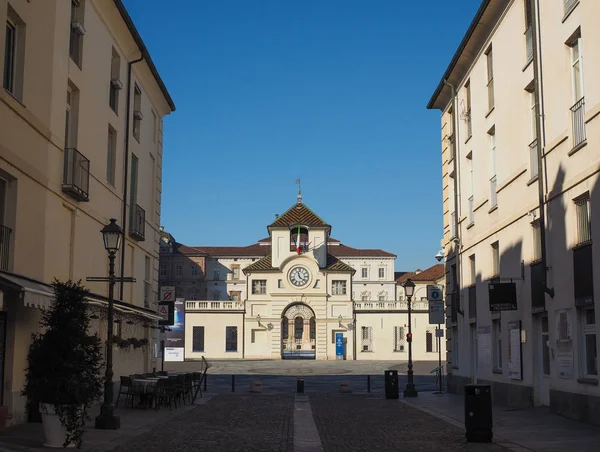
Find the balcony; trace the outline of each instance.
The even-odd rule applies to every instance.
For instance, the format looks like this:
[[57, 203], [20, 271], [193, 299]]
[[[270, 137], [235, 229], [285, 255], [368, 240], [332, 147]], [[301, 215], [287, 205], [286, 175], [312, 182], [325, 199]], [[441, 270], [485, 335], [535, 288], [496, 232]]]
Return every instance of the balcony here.
[[[360, 301], [358, 302], [354, 302], [354, 311], [408, 311], [408, 301]], [[411, 303], [411, 310], [428, 310], [429, 308], [428, 301], [424, 300], [413, 300]]]
[[0, 225], [0, 270], [6, 271], [9, 269], [10, 255], [10, 243], [12, 230], [5, 226]]
[[527, 63], [531, 62], [533, 59], [533, 40], [532, 27], [533, 26], [529, 25], [525, 33], [526, 41], [526, 59]]
[[468, 288], [469, 313], [469, 319], [476, 319], [477, 317], [477, 305], [476, 290], [476, 286], [474, 285]]
[[131, 219], [129, 227], [129, 234], [135, 239], [139, 241], [145, 241], [145, 211], [139, 205], [135, 204], [132, 208], [131, 215]]
[[64, 169], [62, 190], [79, 201], [85, 202], [89, 201], [89, 171], [90, 161], [75, 148], [65, 148]]
[[185, 306], [186, 311], [244, 311], [244, 303], [237, 301], [186, 301]]
[[584, 118], [585, 110], [585, 98], [583, 97], [576, 103], [571, 108], [572, 116], [572, 120], [573, 150], [579, 146], [586, 141], [585, 116]]

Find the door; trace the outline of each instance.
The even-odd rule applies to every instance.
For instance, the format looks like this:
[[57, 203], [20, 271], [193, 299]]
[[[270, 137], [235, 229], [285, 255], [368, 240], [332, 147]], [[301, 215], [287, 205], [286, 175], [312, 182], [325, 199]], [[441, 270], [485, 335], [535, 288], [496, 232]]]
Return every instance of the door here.
[[538, 364], [537, 368], [539, 388], [539, 403], [543, 406], [550, 406], [550, 387], [551, 377], [550, 354], [550, 344], [549, 323], [547, 315], [543, 315], [538, 322], [539, 339], [538, 350]]

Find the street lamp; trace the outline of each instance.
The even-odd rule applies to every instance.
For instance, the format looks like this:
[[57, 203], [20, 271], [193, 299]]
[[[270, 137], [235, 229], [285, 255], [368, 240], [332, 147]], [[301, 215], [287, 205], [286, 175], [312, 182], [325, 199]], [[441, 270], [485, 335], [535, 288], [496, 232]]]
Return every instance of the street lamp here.
[[407, 297], [408, 313], [408, 331], [407, 338], [409, 355], [408, 360], [408, 378], [404, 393], [404, 397], [417, 397], [418, 395], [414, 384], [413, 377], [412, 348], [412, 336], [411, 313], [411, 300], [414, 293], [415, 285], [410, 278], [403, 285], [406, 297]]
[[100, 429], [110, 429], [115, 430], [120, 428], [120, 418], [114, 415], [113, 390], [113, 314], [115, 275], [115, 254], [119, 250], [122, 239], [122, 230], [116, 223], [116, 219], [111, 218], [109, 224], [104, 227], [101, 231], [103, 235], [104, 246], [109, 255], [109, 279], [108, 312], [106, 366], [104, 392], [104, 400], [101, 408], [101, 412], [95, 420], [95, 428]]

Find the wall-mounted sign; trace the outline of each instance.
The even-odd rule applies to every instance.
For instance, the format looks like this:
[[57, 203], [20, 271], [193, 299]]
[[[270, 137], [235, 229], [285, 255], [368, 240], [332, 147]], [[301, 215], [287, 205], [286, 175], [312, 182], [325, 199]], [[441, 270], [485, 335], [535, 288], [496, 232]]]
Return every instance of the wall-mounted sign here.
[[185, 313], [184, 309], [185, 303], [185, 298], [176, 298], [174, 305], [174, 321], [169, 331], [166, 332], [166, 339], [165, 346], [164, 361], [184, 361], [185, 322]]
[[175, 301], [160, 301], [158, 305], [157, 312], [162, 318], [159, 322], [159, 325], [166, 326], [170, 326], [174, 324], [174, 307]]
[[439, 325], [445, 323], [445, 306], [443, 300], [434, 301], [430, 300], [429, 303], [429, 324], [435, 324]]
[[516, 285], [513, 281], [509, 283], [490, 283], [488, 287], [489, 295], [489, 301], [490, 311], [500, 311], [517, 310], [517, 300]]

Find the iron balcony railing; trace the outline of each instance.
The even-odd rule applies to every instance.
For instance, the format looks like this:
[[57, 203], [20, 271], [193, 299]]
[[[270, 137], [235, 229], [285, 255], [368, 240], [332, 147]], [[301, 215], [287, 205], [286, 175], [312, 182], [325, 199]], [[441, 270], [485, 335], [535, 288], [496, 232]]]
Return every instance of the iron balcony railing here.
[[139, 241], [145, 240], [145, 211], [139, 205], [135, 204], [132, 208], [132, 216], [129, 229], [130, 235], [134, 238]]
[[533, 38], [532, 27], [530, 24], [525, 33], [526, 41], [526, 59], [527, 63], [528, 63], [533, 60]]
[[475, 223], [474, 222], [474, 196], [470, 196], [468, 199], [469, 205], [469, 224]]
[[9, 269], [10, 255], [10, 243], [12, 230], [6, 226], [0, 225], [0, 270], [6, 271]]
[[63, 181], [62, 188], [63, 192], [67, 193], [76, 199], [85, 202], [89, 201], [89, 173], [90, 161], [75, 148], [65, 148]]
[[585, 119], [584, 115], [585, 111], [585, 99], [583, 96], [572, 108], [571, 106], [572, 118], [573, 149], [583, 143], [586, 139]]
[[497, 177], [495, 174], [490, 180], [490, 196], [491, 206], [492, 208], [497, 206], [498, 205], [497, 196]]
[[530, 167], [531, 175], [531, 179], [535, 178], [538, 174], [539, 171], [538, 164], [537, 143], [537, 139], [535, 139], [529, 146]]

